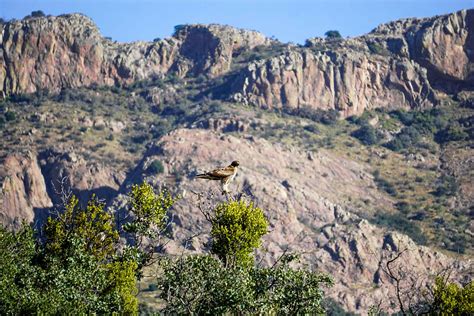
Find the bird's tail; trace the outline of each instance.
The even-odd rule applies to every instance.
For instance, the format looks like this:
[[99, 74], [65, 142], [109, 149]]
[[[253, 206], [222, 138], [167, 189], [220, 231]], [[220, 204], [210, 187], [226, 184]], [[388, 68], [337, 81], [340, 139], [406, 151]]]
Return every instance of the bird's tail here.
[[210, 180], [221, 180], [219, 179], [221, 178], [217, 177], [207, 174], [199, 174], [195, 176], [197, 177], [195, 178]]
[[197, 177], [195, 178], [204, 179], [209, 179], [207, 180], [211, 179], [209, 175], [205, 174], [199, 174], [195, 176]]

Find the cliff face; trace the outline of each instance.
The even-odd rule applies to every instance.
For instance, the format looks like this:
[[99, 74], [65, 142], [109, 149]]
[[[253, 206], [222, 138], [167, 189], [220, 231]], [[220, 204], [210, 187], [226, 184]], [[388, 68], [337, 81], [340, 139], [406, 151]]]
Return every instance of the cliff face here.
[[382, 56], [371, 56], [366, 53], [358, 52], [341, 53], [337, 52], [322, 52], [315, 53], [309, 49], [297, 51], [290, 50], [285, 55], [254, 63], [240, 74], [233, 86], [233, 100], [268, 108], [296, 108], [303, 107], [323, 109], [334, 109], [338, 111], [345, 117], [361, 113], [366, 109], [377, 107], [393, 107], [410, 108], [431, 106], [436, 103], [436, 98], [424, 71], [419, 65], [406, 58], [395, 59]]
[[53, 206], [52, 202], [48, 195], [46, 188], [45, 180], [41, 172], [36, 155], [28, 151], [25, 155], [13, 154], [5, 158], [3, 167], [7, 172], [1, 177], [3, 178], [1, 190], [2, 200], [2, 211], [0, 214], [0, 221], [7, 224], [20, 225], [22, 218], [28, 222], [33, 222], [36, 211], [49, 208]]
[[472, 81], [474, 74], [474, 10], [464, 10], [449, 15], [425, 19], [409, 19], [397, 21], [381, 25], [368, 35], [378, 37], [388, 37], [387, 44], [395, 53], [405, 52], [409, 57], [427, 69], [430, 79], [439, 83], [444, 80], [473, 87]]
[[[430, 106], [438, 103], [434, 88], [447, 92], [473, 86], [474, 58], [474, 10], [465, 10], [453, 14], [427, 19], [406, 19], [382, 25], [369, 34], [357, 38], [342, 40], [310, 39], [306, 48], [287, 45], [285, 53], [272, 57], [263, 57], [244, 66], [224, 84], [227, 88], [225, 98], [266, 108], [292, 108], [305, 107], [337, 110], [344, 116], [362, 113], [364, 109], [378, 107], [415, 108]], [[141, 42], [122, 44], [102, 38], [90, 18], [77, 14], [56, 17], [32, 18], [7, 23], [2, 26], [0, 38], [0, 93], [4, 95], [30, 93], [43, 89], [56, 92], [65, 87], [124, 84], [143, 79], [174, 73], [181, 77], [204, 75], [215, 77], [228, 73], [235, 57], [258, 46], [266, 46], [270, 51], [274, 42], [257, 32], [216, 25], [187, 25], [178, 27], [173, 37], [151, 43]]]
[[338, 110], [344, 117], [362, 113], [364, 109], [378, 107], [417, 108], [431, 106], [438, 102], [433, 87], [449, 92], [465, 87], [473, 87], [474, 39], [474, 9], [429, 19], [408, 19], [381, 25], [368, 35], [348, 40], [332, 41], [317, 39], [308, 40], [308, 49], [291, 49], [284, 55], [251, 64], [238, 76], [233, 86], [233, 99], [265, 107], [306, 107]]
[[93, 22], [88, 17], [78, 14], [54, 17], [32, 18], [7, 23], [2, 26], [0, 36], [0, 91], [3, 95], [29, 93], [45, 89], [57, 93], [61, 88], [87, 86], [92, 84], [107, 85], [128, 83], [173, 72], [180, 76], [184, 76], [189, 72], [194, 75], [205, 74], [212, 76], [217, 76], [229, 70], [234, 51], [253, 48], [258, 45], [268, 45], [271, 41], [258, 32], [240, 30], [224, 26], [210, 25], [191, 25], [181, 28], [174, 37], [152, 43], [138, 42], [127, 44], [116, 43], [102, 37]]
[[115, 196], [125, 176], [124, 172], [113, 170], [101, 164], [90, 164], [72, 152], [59, 152], [49, 151], [38, 154], [29, 150], [27, 153], [18, 153], [7, 155], [0, 169], [0, 181], [1, 185], [0, 196], [1, 209], [0, 216], [1, 223], [18, 227], [22, 220], [36, 224], [43, 222], [49, 214], [48, 210], [55, 205], [61, 205], [63, 194], [73, 193], [84, 203], [88, 201], [93, 193], [101, 198], [109, 200]]

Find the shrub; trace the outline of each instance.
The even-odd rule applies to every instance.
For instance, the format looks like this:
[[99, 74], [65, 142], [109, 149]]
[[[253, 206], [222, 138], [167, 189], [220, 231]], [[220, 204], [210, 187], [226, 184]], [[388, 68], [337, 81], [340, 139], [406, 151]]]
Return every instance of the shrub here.
[[6, 121], [12, 121], [16, 120], [17, 117], [15, 112], [11, 111], [7, 111], [5, 114], [5, 117]]
[[364, 125], [360, 128], [352, 133], [351, 136], [355, 137], [356, 138], [362, 143], [366, 145], [373, 145], [377, 144], [383, 139], [383, 135], [375, 128], [369, 124], [365, 124], [367, 125]]
[[160, 174], [164, 172], [164, 167], [161, 161], [157, 160], [154, 160], [149, 166], [147, 169], [147, 172], [151, 174]]
[[468, 134], [460, 124], [456, 123], [451, 125], [450, 125], [446, 128], [436, 133], [435, 137], [435, 141], [439, 143], [444, 143], [452, 141], [459, 141], [464, 140], [469, 138]]
[[327, 125], [331, 125], [337, 122], [339, 117], [339, 113], [335, 110], [331, 109], [328, 110], [316, 109], [308, 107], [302, 107], [297, 109], [285, 109], [285, 112], [291, 115], [294, 115], [309, 119], [313, 121]]
[[342, 38], [342, 37], [339, 31], [335, 30], [329, 30], [323, 34], [327, 37], [325, 38], [332, 39], [338, 39]]
[[375, 170], [373, 174], [374, 178], [374, 180], [376, 183], [378, 188], [384, 191], [393, 196], [396, 196], [397, 194], [396, 188], [391, 183], [380, 176], [380, 174], [379, 170]]
[[380, 54], [378, 55], [385, 53], [385, 50], [383, 46], [377, 43], [373, 42], [368, 42], [370, 43], [367, 43], [368, 48], [371, 53], [376, 54]]
[[35, 10], [37, 11], [32, 11], [31, 14], [32, 17], [45, 17], [45, 13], [44, 12], [40, 10]]
[[241, 200], [218, 204], [215, 209], [213, 217], [211, 221], [212, 226], [211, 233], [212, 246], [210, 251], [215, 254], [227, 265], [251, 265], [253, 261], [252, 252], [261, 245], [261, 237], [267, 233], [267, 221], [261, 209], [250, 203]]
[[434, 300], [430, 309], [433, 314], [450, 315], [470, 315], [474, 313], [474, 283], [472, 280], [463, 287], [459, 286], [458, 284], [446, 282], [442, 277], [436, 277], [433, 295]]
[[412, 238], [416, 243], [423, 245], [427, 243], [427, 239], [418, 225], [405, 218], [403, 214], [393, 214], [379, 213], [371, 220], [376, 224], [391, 228], [399, 231], [407, 235]]
[[295, 314], [321, 314], [325, 312], [322, 306], [323, 291], [320, 286], [333, 284], [331, 278], [326, 275], [314, 273], [307, 270], [293, 270], [287, 264], [295, 257], [287, 256], [280, 259], [281, 263], [270, 268], [263, 268], [253, 267], [245, 268], [241, 266], [226, 267], [221, 261], [209, 256], [190, 256], [171, 260], [167, 259], [163, 264], [164, 271], [159, 278], [160, 290], [160, 297], [166, 300], [167, 304], [165, 309], [161, 311], [165, 314], [215, 314], [219, 315], [234, 314], [247, 314], [251, 315], [278, 314], [288, 315]]
[[450, 196], [455, 195], [458, 191], [459, 189], [459, 185], [454, 176], [444, 175], [442, 175], [437, 181], [436, 185], [437, 185], [436, 189], [433, 193], [434, 195], [439, 197], [444, 196]]
[[400, 133], [396, 135], [394, 139], [383, 145], [386, 147], [394, 151], [398, 152], [405, 149], [416, 146], [420, 146], [421, 140], [421, 135], [415, 127], [409, 126], [403, 128]]

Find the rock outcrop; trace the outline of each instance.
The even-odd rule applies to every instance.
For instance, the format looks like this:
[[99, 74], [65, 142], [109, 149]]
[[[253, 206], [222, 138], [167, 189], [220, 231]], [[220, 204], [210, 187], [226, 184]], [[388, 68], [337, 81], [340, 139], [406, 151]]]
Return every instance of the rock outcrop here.
[[125, 84], [144, 79], [163, 76], [171, 72], [183, 77], [187, 74], [217, 76], [229, 70], [234, 53], [261, 45], [268, 45], [271, 41], [258, 32], [241, 30], [225, 26], [211, 25], [185, 25], [171, 38], [154, 42], [138, 42], [121, 44], [102, 37], [94, 23], [88, 17], [78, 14], [72, 14], [52, 17], [29, 18], [0, 25], [0, 95], [32, 93], [42, 89], [57, 93], [62, 88], [99, 85]]
[[337, 110], [345, 117], [362, 113], [366, 109], [378, 107], [407, 108], [420, 108], [433, 105], [438, 103], [434, 87], [446, 92], [473, 87], [474, 39], [474, 10], [465, 10], [449, 15], [425, 19], [406, 19], [379, 26], [370, 34], [356, 38], [344, 40], [309, 39], [307, 43], [308, 48], [289, 48], [285, 54], [265, 60], [253, 62], [237, 76], [232, 86], [232, 100], [269, 108], [292, 108], [305, 107]]
[[248, 103], [267, 108], [287, 108], [291, 109], [303, 107], [318, 109], [333, 109], [339, 111], [343, 117], [360, 114], [365, 110], [378, 107], [399, 108], [411, 108], [431, 106], [437, 102], [433, 91], [422, 67], [407, 58], [398, 59], [381, 56], [371, 56], [367, 53], [355, 51], [341, 52], [314, 52], [310, 49], [289, 50], [285, 55], [253, 63], [242, 72], [233, 84], [233, 99], [240, 102]]
[[437, 88], [447, 89], [441, 85], [449, 82], [451, 88], [461, 86], [473, 88], [474, 83], [474, 10], [464, 10], [448, 15], [424, 19], [407, 19], [380, 25], [367, 36], [385, 38], [386, 48], [399, 55], [405, 55], [427, 69], [429, 79]]
[[47, 192], [45, 181], [35, 154], [31, 152], [23, 154], [12, 154], [6, 157], [3, 163], [2, 181], [1, 190], [1, 203], [0, 222], [17, 228], [23, 219], [29, 222], [33, 222], [36, 212], [40, 212], [53, 206], [52, 202]]
[[84, 205], [94, 193], [102, 199], [110, 200], [116, 195], [125, 177], [125, 172], [112, 170], [100, 164], [88, 163], [81, 157], [72, 152], [62, 152], [48, 151], [38, 154], [33, 152], [9, 154], [4, 160], [0, 170], [1, 195], [0, 200], [0, 222], [6, 225], [11, 225], [16, 228], [24, 220], [37, 224], [41, 224], [49, 214], [54, 205], [59, 205], [63, 202], [61, 194], [74, 193]]
[[[364, 109], [377, 107], [416, 108], [431, 106], [438, 103], [435, 88], [448, 93], [460, 88], [472, 88], [474, 80], [474, 10], [464, 10], [453, 14], [426, 19], [406, 19], [382, 25], [367, 35], [345, 40], [309, 39], [305, 48], [287, 44], [284, 54], [253, 61], [241, 69], [224, 84], [227, 88], [226, 98], [267, 108], [290, 108], [307, 107], [319, 109], [336, 109], [344, 117], [362, 113]], [[1, 25], [0, 42], [0, 95], [31, 93], [41, 90], [57, 92], [63, 88], [96, 85], [128, 84], [138, 80], [160, 77], [173, 73], [181, 77], [204, 75], [215, 78], [231, 71], [233, 58], [258, 46], [267, 46], [269, 51], [276, 42], [255, 31], [246, 31], [219, 25], [179, 25], [173, 37], [152, 42], [117, 43], [102, 37], [93, 22], [83, 15], [74, 14], [55, 17], [30, 18]]]

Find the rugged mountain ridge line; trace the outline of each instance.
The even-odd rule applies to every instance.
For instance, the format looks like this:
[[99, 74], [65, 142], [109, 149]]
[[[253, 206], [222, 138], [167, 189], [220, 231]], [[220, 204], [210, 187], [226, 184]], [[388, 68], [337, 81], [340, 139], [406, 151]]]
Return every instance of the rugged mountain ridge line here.
[[256, 31], [248, 31], [217, 25], [191, 25], [183, 26], [170, 38], [153, 42], [117, 43], [101, 36], [98, 29], [90, 18], [79, 14], [31, 18], [9, 22], [1, 26], [0, 45], [0, 95], [31, 93], [41, 90], [57, 92], [64, 88], [97, 85], [127, 84], [136, 81], [173, 72], [179, 76], [206, 74], [212, 76], [217, 76], [229, 70], [233, 55], [236, 50], [249, 49], [259, 45], [267, 45], [272, 41]]
[[409, 19], [383, 24], [367, 35], [345, 40], [325, 40], [316, 38], [308, 40], [307, 44], [311, 49], [290, 49], [286, 54], [266, 60], [252, 63], [239, 75], [233, 84], [234, 100], [264, 107], [306, 107], [338, 110], [344, 117], [360, 114], [366, 109], [381, 107], [406, 108], [420, 108], [436, 105], [438, 101], [436, 89], [446, 92], [455, 92], [462, 88], [472, 88], [474, 72], [474, 10], [464, 10], [453, 14], [426, 19]]
[[[438, 104], [437, 89], [447, 93], [474, 85], [474, 10], [464, 10], [453, 14], [425, 19], [406, 19], [381, 25], [368, 34], [360, 37], [337, 40], [309, 39], [305, 48], [287, 44], [284, 52], [274, 57], [262, 57], [237, 70], [235, 75], [225, 77], [225, 93], [221, 97], [266, 108], [296, 108], [303, 107], [338, 110], [343, 117], [361, 113], [366, 109], [381, 107], [404, 108], [422, 108]], [[128, 84], [137, 81], [173, 73], [180, 77], [206, 75], [213, 78], [230, 73], [234, 57], [257, 46], [266, 46], [270, 52], [276, 43], [260, 33], [217, 25], [186, 25], [178, 27], [173, 37], [153, 42], [139, 42], [120, 44], [102, 37], [92, 21], [79, 13], [54, 17], [32, 18], [2, 24], [0, 43], [0, 94], [4, 96], [12, 94], [33, 93], [39, 90], [59, 91], [63, 88], [96, 85]]]

